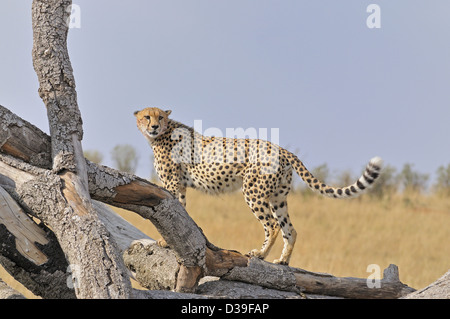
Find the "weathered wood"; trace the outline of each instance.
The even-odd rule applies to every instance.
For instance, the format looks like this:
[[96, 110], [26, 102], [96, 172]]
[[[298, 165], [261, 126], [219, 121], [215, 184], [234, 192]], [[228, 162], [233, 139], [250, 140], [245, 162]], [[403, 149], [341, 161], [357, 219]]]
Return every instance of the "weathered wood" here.
[[[369, 288], [366, 279], [357, 278], [337, 277], [326, 274], [312, 272], [292, 267], [274, 264], [255, 258], [250, 258], [233, 251], [222, 250], [214, 251], [207, 248], [206, 259], [206, 268], [204, 276], [213, 276], [220, 277], [224, 280], [242, 282], [271, 289], [293, 292], [298, 295], [302, 293], [349, 298], [362, 298], [366, 299], [381, 298], [399, 298], [415, 290], [399, 282], [398, 269], [393, 265], [389, 266], [385, 271], [380, 288]], [[128, 267], [134, 269], [141, 285], [148, 288], [153, 287], [156, 276], [160, 279], [174, 277], [179, 274], [179, 270], [174, 264], [170, 269], [164, 266], [158, 267], [160, 260], [167, 260], [173, 258], [174, 253], [169, 249], [159, 247], [154, 243], [147, 243], [141, 242], [138, 249], [131, 247], [126, 257]], [[175, 283], [167, 286], [172, 290]], [[145, 269], [142, 273], [138, 274], [141, 269]], [[146, 251], [154, 251], [148, 255]], [[145, 265], [152, 265], [150, 268]]]
[[148, 187], [151, 185], [146, 181], [136, 179], [127, 184], [115, 187], [114, 189], [117, 194], [114, 198], [113, 202], [117, 204], [128, 204], [148, 206], [153, 207], [158, 205], [161, 200], [165, 199], [172, 198], [172, 197], [168, 192], [161, 188], [157, 187]]
[[39, 266], [47, 262], [48, 260], [47, 256], [36, 246], [36, 243], [43, 245], [48, 244], [48, 240], [46, 237], [46, 233], [40, 228], [25, 214], [21, 208], [0, 185], [0, 224], [4, 225], [11, 236], [15, 238], [15, 249], [23, 256], [35, 264]]
[[202, 280], [201, 284], [197, 287], [196, 293], [210, 297], [233, 299], [306, 299], [307, 297], [305, 294], [288, 291], [283, 291], [275, 289], [265, 288], [258, 285], [251, 284], [235, 281], [222, 280], [215, 277], [207, 277], [205, 281]]
[[123, 255], [125, 263], [129, 269], [133, 272], [134, 276], [141, 286], [151, 290], [175, 290], [177, 285], [177, 278], [180, 266], [174, 253], [168, 253], [166, 248], [162, 248], [153, 243], [147, 243], [144, 241], [136, 241], [125, 251]]
[[0, 149], [5, 153], [23, 160], [33, 165], [43, 168], [51, 169], [51, 144], [50, 137], [32, 124], [22, 119], [0, 105], [0, 117], [2, 120], [0, 124]]
[[367, 279], [348, 277], [336, 277], [328, 274], [314, 273], [299, 269], [294, 271], [298, 286], [302, 288], [306, 292], [314, 294], [323, 294], [333, 296], [339, 296], [347, 298], [380, 299], [393, 299], [402, 297], [416, 290], [400, 282], [398, 275], [398, 268], [394, 265], [390, 265], [384, 272], [384, 277], [380, 281], [380, 287], [369, 287], [367, 283]]
[[3, 106], [0, 105], [0, 149], [3, 153], [11, 155], [35, 166], [48, 169], [52, 168], [51, 153], [51, 140], [49, 136], [32, 124], [18, 116]]
[[249, 258], [247, 265], [244, 267], [234, 267], [227, 273], [223, 276], [221, 278], [234, 281], [240, 281], [248, 283], [255, 284], [268, 288], [289, 291], [300, 292], [303, 290], [297, 285], [296, 278], [291, 267], [275, 264], [256, 258]]
[[[88, 227], [82, 228], [85, 217], [77, 215], [68, 204], [62, 193], [63, 183], [60, 177], [46, 170], [40, 169], [4, 155], [0, 155], [0, 174], [5, 175], [14, 182], [15, 189], [7, 189], [19, 204], [50, 227], [58, 239], [60, 246], [59, 251], [64, 251], [61, 256], [65, 262], [47, 263], [40, 267], [20, 261], [16, 263], [26, 269], [38, 269], [29, 272], [39, 273], [47, 268], [49, 273], [62, 275], [57, 277], [62, 281], [60, 287], [67, 287], [67, 268], [70, 263], [66, 262], [65, 256], [72, 255], [75, 260], [83, 260], [77, 263], [71, 262], [80, 270], [79, 274], [91, 265], [98, 269], [102, 262], [111, 262], [108, 260], [102, 261], [102, 257], [96, 256], [90, 248], [95, 246], [96, 238], [100, 236], [110, 236], [105, 233], [90, 233], [96, 226], [88, 223]], [[24, 178], [17, 178], [18, 173], [34, 177], [23, 182]], [[26, 282], [34, 282], [34, 278], [26, 278], [24, 284], [31, 290]], [[13, 169], [3, 170], [4, 165], [8, 165]], [[83, 234], [77, 234], [76, 228], [83, 230]], [[59, 284], [55, 282], [55, 293]], [[49, 241], [50, 244], [57, 241]], [[101, 258], [95, 261], [95, 257]], [[127, 272], [125, 266], [123, 272]], [[49, 257], [48, 253], [42, 251]], [[86, 254], [84, 259], [82, 253]], [[13, 276], [17, 278], [17, 273]]]
[[[16, 195], [15, 185], [8, 182], [4, 184], [5, 179], [0, 179], [0, 216], [0, 263], [11, 275], [33, 293], [44, 298], [75, 298], [74, 291], [69, 289], [67, 285], [67, 276], [66, 272], [68, 265], [63, 252], [53, 232], [42, 224], [37, 224], [23, 212], [21, 208], [11, 196], [5, 190], [2, 186], [6, 187], [11, 193]], [[7, 172], [20, 172], [20, 170], [12, 169]], [[4, 165], [0, 165], [0, 172]], [[53, 289], [47, 289], [50, 285]], [[0, 164], [5, 164], [2, 160]]]
[[[88, 161], [88, 172], [89, 188], [92, 198], [105, 203], [132, 211], [151, 221], [175, 253], [181, 265], [189, 268], [198, 267], [196, 273], [199, 277], [194, 280], [199, 280], [205, 263], [206, 239], [201, 230], [187, 213], [185, 209], [173, 195], [166, 190], [136, 176], [130, 174], [119, 172], [110, 168], [92, 163]], [[182, 291], [191, 291], [192, 282], [191, 277], [179, 276], [176, 290]], [[131, 198], [131, 203], [124, 202], [125, 197], [138, 188]]]
[[[28, 217], [12, 198], [0, 186], [0, 225], [0, 239], [0, 264], [17, 280], [36, 295], [44, 298], [75, 298], [74, 290], [67, 284], [70, 274], [63, 252], [53, 233], [42, 224], [38, 225]], [[118, 244], [119, 251], [123, 253], [136, 239], [143, 239], [149, 242], [156, 242], [130, 224], [106, 205], [97, 201], [92, 202], [101, 220]], [[23, 249], [17, 246], [18, 240], [27, 243]], [[6, 185], [10, 192], [15, 193], [14, 184]], [[36, 246], [33, 241], [37, 241], [40, 247]], [[9, 232], [8, 228], [13, 228], [13, 232]], [[33, 252], [32, 247], [37, 251]]]
[[[337, 277], [326, 274], [312, 272], [301, 269], [285, 266], [276, 265], [260, 260], [252, 258], [247, 267], [235, 267], [225, 276], [223, 276], [224, 279], [242, 281], [270, 288], [291, 291], [300, 291], [305, 293], [350, 298], [364, 299], [385, 298], [387, 299], [398, 298], [406, 295], [415, 290], [400, 282], [398, 278], [398, 271], [395, 265], [389, 266], [385, 271], [385, 277], [380, 282], [380, 288], [370, 288], [367, 284], [367, 279], [346, 277]], [[397, 277], [392, 276], [392, 272], [397, 272]]]
[[103, 223], [115, 240], [119, 249], [122, 254], [137, 240], [144, 240], [148, 243], [152, 243], [157, 242], [131, 224], [119, 215], [107, 205], [99, 201], [93, 200], [93, 205], [97, 212], [101, 221]]
[[43, 221], [53, 229], [70, 263], [78, 269], [76, 293], [79, 298], [128, 298], [131, 293], [131, 284], [127, 275], [127, 270], [114, 243], [93, 209], [88, 190], [87, 170], [81, 144], [83, 132], [81, 115], [78, 106], [73, 73], [67, 48], [68, 22], [72, 0], [33, 0], [32, 7], [33, 46], [32, 52], [33, 64], [39, 82], [39, 94], [46, 106], [51, 136], [52, 174], [41, 174], [26, 184], [17, 186], [17, 191], [21, 196], [21, 200], [40, 216]]
[[[196, 271], [189, 272], [192, 275], [196, 274], [197, 278], [182, 276], [178, 276], [177, 281], [176, 290], [182, 292], [192, 291], [195, 287], [193, 287], [193, 282], [196, 283], [201, 277], [205, 263], [206, 239], [199, 228], [176, 199], [166, 199], [155, 207], [140, 206], [123, 204], [118, 206], [136, 212], [153, 223], [157, 229], [173, 250], [179, 263], [184, 267], [189, 268], [196, 268]], [[190, 269], [183, 269], [183, 273], [192, 270]]]
[[216, 276], [220, 277], [226, 274], [235, 267], [246, 267], [248, 263], [248, 257], [244, 256], [238, 252], [234, 251], [226, 250], [212, 250], [207, 247], [206, 254], [206, 273], [210, 276]]
[[0, 277], [0, 299], [25, 299], [25, 297], [21, 294], [16, 291], [10, 287], [4, 282], [3, 282]]
[[417, 291], [413, 292], [409, 294], [404, 297], [406, 299], [450, 299], [450, 269], [444, 275], [426, 287]]
[[199, 266], [191, 266], [189, 267], [184, 265], [180, 265], [180, 268], [178, 272], [177, 281], [177, 285], [175, 289], [178, 292], [190, 292], [195, 291], [198, 285], [199, 280], [203, 275], [203, 268]]

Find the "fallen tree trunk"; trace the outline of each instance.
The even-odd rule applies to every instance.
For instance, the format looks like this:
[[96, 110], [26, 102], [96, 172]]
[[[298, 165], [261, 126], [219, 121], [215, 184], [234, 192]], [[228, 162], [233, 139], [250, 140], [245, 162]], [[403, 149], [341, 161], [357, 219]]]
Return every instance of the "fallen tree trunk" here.
[[[302, 293], [360, 299], [372, 299], [379, 298], [390, 299], [403, 297], [415, 290], [400, 282], [397, 265], [390, 265], [384, 272], [384, 278], [380, 280], [380, 288], [368, 288], [367, 279], [344, 277], [337, 277], [327, 274], [311, 272], [305, 270], [271, 263], [255, 258], [250, 258], [239, 253], [226, 250], [213, 251], [207, 248], [206, 262], [207, 264], [205, 276], [216, 276], [229, 281], [237, 281], [260, 286], [266, 288], [293, 292], [298, 294]], [[175, 276], [178, 265], [173, 253], [170, 249], [158, 247], [155, 243], [137, 241], [123, 254], [126, 265], [136, 273], [136, 278], [141, 285], [149, 289], [174, 289], [176, 283]]]

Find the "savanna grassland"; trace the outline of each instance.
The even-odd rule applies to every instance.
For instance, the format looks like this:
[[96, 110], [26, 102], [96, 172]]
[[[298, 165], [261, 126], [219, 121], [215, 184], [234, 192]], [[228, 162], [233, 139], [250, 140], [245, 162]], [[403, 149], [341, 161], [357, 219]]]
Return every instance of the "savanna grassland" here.
[[[294, 192], [287, 197], [291, 221], [299, 234], [290, 265], [312, 271], [329, 273], [338, 276], [346, 276], [366, 278], [369, 274], [366, 267], [371, 264], [378, 264], [382, 270], [392, 263], [399, 267], [401, 281], [417, 289], [423, 288], [444, 274], [450, 267], [450, 198], [412, 194], [397, 195], [388, 199], [376, 199], [366, 196], [354, 199], [342, 200], [330, 199], [307, 193]], [[220, 247], [239, 251], [244, 254], [254, 248], [260, 248], [264, 239], [264, 230], [245, 203], [241, 193], [226, 194], [218, 196], [210, 196], [194, 190], [188, 190], [187, 199], [187, 210], [211, 242]], [[160, 236], [151, 223], [134, 214], [118, 210], [124, 216], [156, 240]], [[267, 259], [271, 261], [279, 257], [284, 243], [280, 235]]]

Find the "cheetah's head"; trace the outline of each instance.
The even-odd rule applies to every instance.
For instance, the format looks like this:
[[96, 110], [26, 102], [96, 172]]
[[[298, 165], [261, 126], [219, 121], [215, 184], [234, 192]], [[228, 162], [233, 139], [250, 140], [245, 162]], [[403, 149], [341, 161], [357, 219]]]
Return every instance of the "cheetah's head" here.
[[164, 111], [158, 108], [146, 108], [140, 111], [135, 111], [134, 114], [137, 120], [137, 127], [148, 140], [151, 141], [164, 133], [167, 128], [168, 122], [168, 117], [171, 112], [170, 110]]

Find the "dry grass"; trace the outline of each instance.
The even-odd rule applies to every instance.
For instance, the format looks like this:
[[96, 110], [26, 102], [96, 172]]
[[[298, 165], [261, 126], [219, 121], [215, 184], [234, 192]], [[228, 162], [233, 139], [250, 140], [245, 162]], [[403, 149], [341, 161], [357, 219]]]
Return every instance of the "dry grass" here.
[[[365, 278], [370, 274], [366, 272], [368, 264], [378, 264], [383, 269], [392, 263], [399, 266], [401, 281], [417, 289], [422, 288], [434, 281], [450, 269], [450, 199], [413, 195], [398, 196], [387, 200], [377, 200], [366, 197], [349, 200], [336, 200], [315, 196], [304, 196], [295, 192], [288, 197], [289, 210], [292, 222], [299, 234], [290, 265], [308, 270], [329, 273], [338, 276], [349, 276]], [[264, 233], [260, 224], [253, 216], [240, 193], [211, 196], [189, 189], [187, 211], [202, 229], [210, 241], [219, 247], [237, 250], [244, 254], [254, 248], [260, 248], [264, 238]], [[269, 261], [278, 258], [281, 252], [283, 243], [280, 235], [268, 258]], [[151, 224], [139, 218], [142, 229], [156, 239], [159, 235]], [[133, 219], [132, 214], [125, 214]]]
[[[450, 198], [444, 198], [410, 195], [394, 197], [389, 200], [375, 200], [366, 196], [350, 200], [333, 200], [314, 195], [306, 196], [295, 192], [288, 197], [289, 210], [292, 222], [299, 235], [290, 265], [312, 271], [331, 273], [337, 276], [348, 276], [365, 278], [370, 274], [366, 272], [368, 264], [378, 264], [384, 270], [391, 262], [399, 267], [401, 281], [417, 289], [423, 288], [444, 274], [450, 267]], [[260, 224], [253, 216], [240, 193], [210, 196], [189, 189], [187, 197], [187, 211], [202, 229], [210, 241], [219, 247], [237, 250], [244, 254], [254, 248], [260, 248], [264, 238], [264, 233]], [[153, 238], [159, 238], [159, 234], [150, 222], [133, 213], [117, 209], [119, 213]], [[268, 258], [269, 262], [279, 257], [283, 244], [280, 235]], [[29, 297], [33, 296], [12, 282], [0, 268], [0, 277]]]

